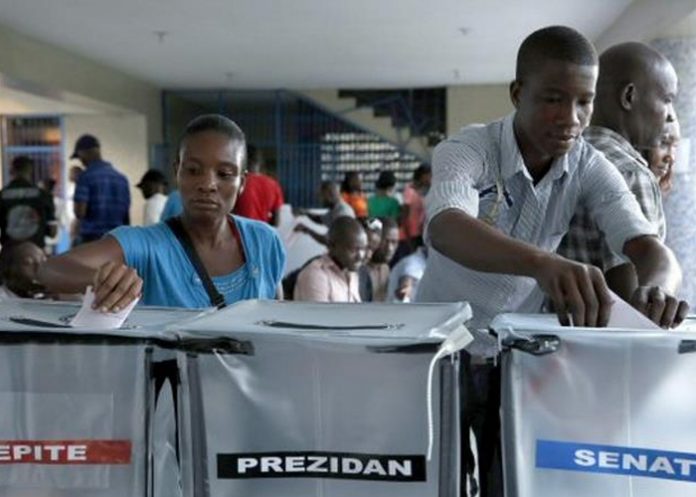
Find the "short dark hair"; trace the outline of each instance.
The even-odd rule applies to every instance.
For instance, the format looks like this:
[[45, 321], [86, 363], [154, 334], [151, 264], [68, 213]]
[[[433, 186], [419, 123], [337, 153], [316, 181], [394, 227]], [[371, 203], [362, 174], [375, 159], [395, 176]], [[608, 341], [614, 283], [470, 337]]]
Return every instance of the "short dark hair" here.
[[340, 216], [333, 221], [329, 228], [328, 237], [329, 243], [345, 243], [346, 241], [360, 233], [365, 231], [363, 225], [356, 219], [349, 216]]
[[392, 188], [396, 185], [396, 177], [393, 171], [385, 171], [381, 171], [376, 181], [375, 186], [378, 189], [384, 190]]
[[414, 170], [413, 175], [413, 181], [418, 181], [424, 176], [428, 174], [431, 174], [431, 168], [429, 165], [425, 164], [421, 164]]
[[23, 155], [15, 157], [12, 161], [11, 166], [11, 170], [13, 174], [20, 174], [27, 175], [33, 172], [34, 165], [34, 161], [29, 156]]
[[354, 192], [350, 184], [352, 178], [360, 177], [360, 171], [349, 171], [345, 173], [344, 178], [340, 186], [340, 191], [343, 193], [354, 193]]
[[247, 144], [247, 163], [250, 164], [255, 164], [259, 161], [260, 157], [259, 151], [257, 147], [256, 146], [251, 144]]
[[533, 72], [545, 61], [551, 59], [585, 66], [598, 65], [598, 58], [596, 50], [592, 44], [586, 37], [576, 30], [565, 26], [550, 26], [538, 30], [529, 35], [522, 43], [517, 53], [516, 80], [521, 81], [529, 74]]
[[179, 144], [179, 152], [181, 152], [186, 139], [197, 134], [210, 131], [220, 133], [228, 137], [232, 141], [236, 141], [240, 143], [244, 151], [242, 167], [246, 167], [247, 159], [247, 155], [246, 138], [244, 133], [236, 123], [230, 119], [220, 114], [207, 114], [196, 117], [188, 123], [181, 137]]
[[394, 229], [398, 229], [398, 224], [394, 218], [388, 217], [382, 217], [381, 220], [382, 221], [383, 233], [385, 233], [389, 230]]

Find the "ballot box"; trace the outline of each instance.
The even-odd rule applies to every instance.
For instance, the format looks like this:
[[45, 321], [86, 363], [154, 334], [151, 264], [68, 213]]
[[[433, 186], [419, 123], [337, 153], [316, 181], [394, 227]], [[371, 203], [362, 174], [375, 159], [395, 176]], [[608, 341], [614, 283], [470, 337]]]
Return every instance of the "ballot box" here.
[[[211, 354], [179, 353], [182, 400], [179, 411], [182, 457], [182, 484], [185, 496], [304, 497], [414, 497], [459, 495], [458, 355], [433, 360], [442, 340], [461, 329], [470, 314], [467, 304], [372, 304], [368, 305], [246, 301], [174, 328], [182, 339], [193, 336], [200, 340], [230, 337], [248, 345], [245, 353], [229, 354], [222, 352]], [[428, 445], [432, 441], [432, 457], [428, 460]], [[433, 371], [430, 390], [428, 386], [429, 370]]]
[[175, 335], [161, 331], [168, 322], [185, 320], [199, 314], [188, 310], [137, 308], [120, 330], [76, 329], [67, 325], [79, 308], [79, 304], [46, 303], [28, 300], [0, 301], [0, 494], [4, 497], [131, 497], [152, 495], [155, 477], [152, 464], [153, 446], [166, 444], [153, 435], [153, 417], [155, 410], [155, 383], [152, 373], [158, 349], [173, 354], [178, 343]]
[[555, 316], [501, 315], [491, 324], [501, 343], [503, 443], [506, 497], [585, 497], [591, 495], [606, 497], [678, 497], [696, 494], [696, 335], [690, 322], [677, 331], [660, 330], [563, 328], [557, 324]]

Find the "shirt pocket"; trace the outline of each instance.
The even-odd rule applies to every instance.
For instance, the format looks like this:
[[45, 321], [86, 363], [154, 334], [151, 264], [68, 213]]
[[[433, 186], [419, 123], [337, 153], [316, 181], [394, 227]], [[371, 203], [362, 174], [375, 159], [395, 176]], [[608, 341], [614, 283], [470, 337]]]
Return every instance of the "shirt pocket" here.
[[510, 204], [509, 195], [499, 195], [496, 184], [479, 190], [478, 219], [490, 225], [507, 232], [510, 226]]

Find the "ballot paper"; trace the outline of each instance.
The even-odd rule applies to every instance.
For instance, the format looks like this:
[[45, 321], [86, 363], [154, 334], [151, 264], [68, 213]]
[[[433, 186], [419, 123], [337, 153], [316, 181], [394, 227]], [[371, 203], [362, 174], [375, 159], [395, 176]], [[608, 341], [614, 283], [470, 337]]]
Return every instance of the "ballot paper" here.
[[74, 327], [84, 327], [102, 329], [111, 329], [120, 328], [134, 308], [138, 301], [138, 298], [132, 302], [126, 307], [118, 312], [102, 312], [97, 309], [93, 309], [92, 305], [94, 301], [94, 293], [92, 287], [88, 287], [84, 296], [82, 306], [79, 311], [71, 321], [70, 325]]
[[634, 329], [643, 329], [656, 330], [661, 328], [613, 292], [609, 291], [614, 302], [611, 309], [611, 315], [607, 327], [611, 328]]

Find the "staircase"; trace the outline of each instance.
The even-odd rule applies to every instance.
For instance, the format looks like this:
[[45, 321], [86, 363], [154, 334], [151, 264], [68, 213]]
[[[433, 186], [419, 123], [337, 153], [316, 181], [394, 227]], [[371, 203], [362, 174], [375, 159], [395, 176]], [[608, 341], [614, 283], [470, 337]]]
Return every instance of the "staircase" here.
[[437, 128], [432, 124], [421, 126], [415, 125], [411, 109], [403, 104], [400, 93], [408, 90], [385, 91], [355, 90], [308, 90], [297, 93], [303, 98], [326, 111], [365, 131], [379, 136], [405, 152], [411, 153], [422, 161], [429, 163], [433, 146], [439, 139], [433, 139], [434, 135], [439, 138]]

